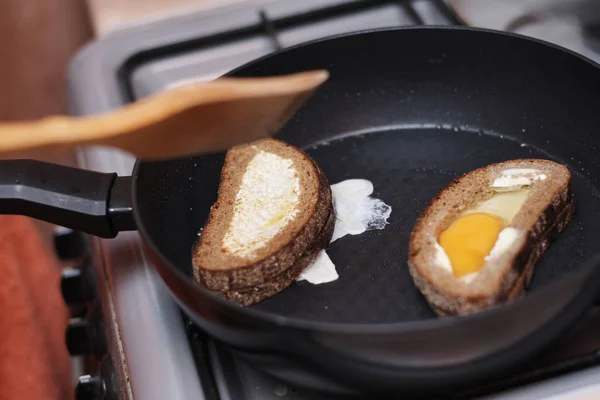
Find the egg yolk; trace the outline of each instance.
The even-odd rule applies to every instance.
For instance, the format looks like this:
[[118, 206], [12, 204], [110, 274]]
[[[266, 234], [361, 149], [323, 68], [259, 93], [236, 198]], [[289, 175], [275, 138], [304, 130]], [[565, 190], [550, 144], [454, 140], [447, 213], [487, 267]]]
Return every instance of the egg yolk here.
[[460, 277], [478, 271], [483, 265], [485, 261], [485, 257], [490, 253], [497, 239], [500, 232], [504, 227], [504, 221], [499, 217], [485, 213], [473, 213], [459, 217], [440, 235], [439, 243], [446, 253], [451, 263], [454, 275]]

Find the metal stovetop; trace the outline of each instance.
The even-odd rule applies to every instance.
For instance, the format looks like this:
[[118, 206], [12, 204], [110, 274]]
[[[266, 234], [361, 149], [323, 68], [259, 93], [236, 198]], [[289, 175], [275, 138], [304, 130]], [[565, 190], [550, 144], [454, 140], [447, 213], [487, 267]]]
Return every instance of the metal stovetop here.
[[[248, 0], [234, 7], [220, 8], [130, 28], [110, 34], [84, 48], [71, 63], [68, 75], [72, 115], [86, 115], [102, 113], [161, 90], [194, 80], [210, 80], [248, 61], [291, 45], [326, 36], [364, 29], [425, 24], [447, 25], [460, 23], [458, 18], [446, 8], [444, 1], [320, 0], [288, 1], [278, 0]], [[97, 266], [104, 278], [101, 292], [104, 314], [113, 323], [110, 348], [120, 377], [122, 398], [138, 399], [233, 399], [314, 399], [323, 397], [298, 391], [264, 375], [235, 359], [187, 324], [142, 250], [137, 233], [127, 232], [112, 240], [95, 239]], [[588, 316], [588, 325], [579, 327], [560, 345], [522, 368], [516, 376], [500, 381], [496, 387], [480, 388], [466, 396], [489, 393], [517, 385], [518, 391], [493, 396], [493, 398], [543, 398], [590, 389], [600, 381], [600, 367], [589, 367], [597, 364], [600, 334], [600, 313], [596, 310]], [[123, 175], [130, 174], [134, 163], [133, 157], [117, 150], [92, 148], [79, 151], [79, 163], [86, 168]], [[555, 377], [533, 385], [524, 385], [550, 376]], [[578, 373], [566, 373], [579, 368]]]

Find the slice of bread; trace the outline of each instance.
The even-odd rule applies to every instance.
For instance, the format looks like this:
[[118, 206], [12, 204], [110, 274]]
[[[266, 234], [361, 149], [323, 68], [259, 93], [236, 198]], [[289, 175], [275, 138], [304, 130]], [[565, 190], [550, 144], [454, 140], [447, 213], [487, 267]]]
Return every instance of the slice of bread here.
[[330, 187], [324, 174], [313, 160], [300, 150], [279, 140], [270, 138], [234, 147], [227, 152], [221, 175], [218, 197], [210, 212], [208, 221], [193, 252], [193, 263], [195, 280], [204, 287], [242, 305], [253, 304], [288, 287], [306, 267], [311, 264], [319, 250], [325, 248], [331, 239], [335, 218]]
[[235, 290], [231, 290], [223, 293], [225, 297], [243, 306], [253, 304], [278, 293], [289, 286], [295, 281], [302, 271], [311, 265], [315, 260], [319, 252], [326, 248], [330, 241], [332, 236], [335, 224], [335, 213], [332, 207], [326, 224], [312, 247], [308, 248], [291, 266], [269, 281], [256, 285], [252, 287]]
[[[574, 215], [574, 203], [570, 186], [571, 174], [566, 167], [551, 161], [538, 159], [519, 159], [489, 165], [470, 172], [456, 179], [437, 195], [417, 221], [410, 238], [408, 264], [410, 273], [416, 285], [436, 313], [443, 316], [465, 314], [480, 311], [496, 305], [511, 301], [521, 295], [529, 284], [536, 263], [555, 237], [561, 232]], [[483, 267], [469, 277], [456, 278], [451, 269], [443, 268], [443, 250], [438, 242], [441, 233], [457, 218], [498, 193], [522, 189], [525, 185], [528, 189], [528, 195], [505, 229], [510, 228], [511, 238], [501, 249], [498, 239], [492, 252], [486, 258]]]

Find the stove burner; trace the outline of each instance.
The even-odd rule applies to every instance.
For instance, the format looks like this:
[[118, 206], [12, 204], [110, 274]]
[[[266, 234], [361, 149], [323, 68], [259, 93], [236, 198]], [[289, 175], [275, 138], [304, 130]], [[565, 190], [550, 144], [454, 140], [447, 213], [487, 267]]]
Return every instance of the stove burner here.
[[584, 43], [589, 48], [598, 53], [600, 53], [600, 22], [594, 24], [584, 25], [581, 30]]
[[[259, 371], [235, 355], [238, 352], [232, 351], [222, 344], [213, 341], [199, 330], [192, 322], [188, 321], [188, 335], [201, 375], [208, 372], [205, 367], [205, 357], [208, 356], [210, 360], [213, 387], [218, 390], [222, 400], [244, 400], [249, 399], [274, 400], [280, 397], [283, 390], [295, 400], [315, 399], [322, 400], [352, 398], [350, 399], [369, 398], [369, 395], [360, 396], [334, 384], [321, 382], [313, 377], [306, 377], [306, 384], [311, 388], [294, 388], [273, 377], [284, 374], [299, 374], [290, 364], [290, 369], [282, 372], [282, 362], [271, 363], [278, 369], [269, 371], [269, 363], [266, 359], [262, 366], [265, 372]], [[452, 395], [448, 398], [455, 400], [471, 399], [543, 380], [592, 366], [600, 365], [600, 335], [595, 334], [600, 331], [600, 307], [594, 307], [571, 332], [567, 334], [552, 347], [546, 350], [530, 362], [516, 367], [512, 373], [508, 374], [492, 384], [480, 386], [476, 384], [473, 387]]]

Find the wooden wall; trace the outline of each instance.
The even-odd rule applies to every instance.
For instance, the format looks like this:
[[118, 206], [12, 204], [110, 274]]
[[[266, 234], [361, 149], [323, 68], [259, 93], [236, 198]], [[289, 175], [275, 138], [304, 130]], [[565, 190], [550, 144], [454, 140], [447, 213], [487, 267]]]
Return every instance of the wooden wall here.
[[[88, 19], [85, 0], [0, 0], [0, 121], [34, 119], [49, 115], [67, 112], [66, 87], [65, 78], [68, 61], [82, 45], [92, 38], [92, 33]], [[73, 154], [54, 150], [45, 152], [13, 154], [12, 158], [33, 158], [65, 164], [74, 164]]]

